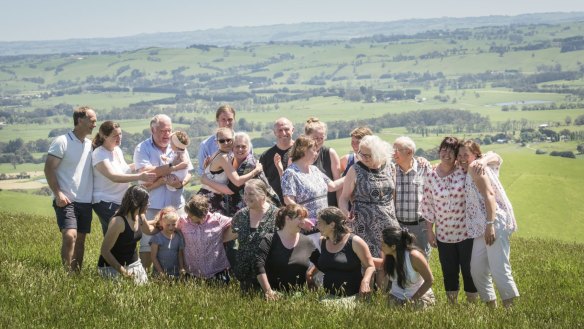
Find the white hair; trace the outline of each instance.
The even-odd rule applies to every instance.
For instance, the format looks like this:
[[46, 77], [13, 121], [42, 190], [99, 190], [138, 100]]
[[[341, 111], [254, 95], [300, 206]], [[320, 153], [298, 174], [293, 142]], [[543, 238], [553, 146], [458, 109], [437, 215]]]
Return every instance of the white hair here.
[[248, 134], [244, 132], [236, 132], [233, 137], [234, 141], [238, 139], [238, 138], [242, 138], [243, 139], [245, 144], [248, 146], [248, 150], [251, 150], [253, 147], [251, 141], [251, 140]]
[[362, 138], [359, 145], [359, 150], [363, 145], [371, 150], [371, 155], [373, 162], [378, 163], [382, 163], [391, 162], [393, 151], [393, 147], [388, 143], [384, 141], [379, 137], [375, 135], [369, 135]]
[[151, 128], [158, 127], [158, 126], [161, 121], [165, 121], [170, 123], [172, 122], [170, 117], [168, 115], [164, 114], [157, 114], [151, 119], [150, 126]]
[[406, 136], [402, 136], [395, 139], [394, 144], [398, 144], [412, 151], [412, 154], [415, 154], [416, 148], [416, 146], [414, 142], [410, 137]]

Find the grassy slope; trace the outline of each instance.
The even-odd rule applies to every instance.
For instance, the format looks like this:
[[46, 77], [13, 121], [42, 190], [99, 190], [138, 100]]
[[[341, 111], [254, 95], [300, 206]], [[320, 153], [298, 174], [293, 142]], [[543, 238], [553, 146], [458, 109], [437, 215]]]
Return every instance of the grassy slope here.
[[436, 281], [433, 288], [437, 296], [437, 306], [425, 312], [417, 312], [386, 308], [382, 295], [374, 295], [370, 304], [361, 304], [353, 312], [326, 307], [318, 302], [318, 294], [310, 293], [303, 297], [267, 303], [257, 298], [244, 298], [240, 296], [236, 285], [229, 287], [213, 287], [198, 283], [177, 284], [153, 283], [139, 288], [125, 282], [116, 283], [99, 278], [95, 271], [101, 235], [96, 220], [86, 245], [85, 269], [81, 275], [72, 277], [64, 274], [60, 267], [58, 253], [60, 241], [52, 216], [17, 215], [0, 212], [0, 240], [5, 242], [0, 250], [0, 282], [4, 289], [0, 297], [0, 327], [9, 328], [64, 327], [120, 327], [131, 323], [135, 326], [149, 328], [164, 327], [239, 328], [270, 328], [395, 327], [435, 328], [456, 327], [481, 328], [503, 327], [526, 328], [573, 328], [581, 325], [580, 316], [584, 302], [584, 259], [581, 252], [583, 244], [570, 244], [532, 239], [514, 238], [512, 244], [512, 261], [515, 278], [522, 296], [511, 313], [501, 310], [491, 311], [482, 305], [451, 307], [446, 304], [437, 254], [430, 258]]
[[[315, 302], [316, 296], [269, 304], [256, 299], [241, 299], [236, 288], [216, 290], [196, 284], [180, 285], [153, 285], [138, 288], [125, 284], [115, 284], [99, 279], [93, 271], [101, 237], [96, 220], [87, 244], [86, 271], [81, 277], [67, 277], [60, 271], [58, 252], [60, 242], [49, 197], [6, 191], [0, 191], [0, 236], [4, 242], [0, 252], [0, 283], [5, 288], [0, 297], [0, 327], [118, 326], [133, 323], [144, 327], [175, 326], [228, 327], [334, 327], [343, 326], [378, 327], [392, 325], [426, 328], [459, 327], [577, 327], [584, 302], [584, 259], [581, 252], [582, 244], [565, 244], [557, 240], [584, 242], [584, 209], [579, 197], [584, 191], [584, 180], [581, 161], [534, 155], [532, 150], [506, 145], [489, 147], [505, 157], [501, 178], [514, 205], [520, 228], [513, 241], [512, 263], [522, 297], [513, 313], [489, 312], [481, 306], [450, 308], [445, 305], [437, 257], [432, 257], [439, 305], [430, 311], [422, 313], [387, 310], [378, 295], [371, 306], [348, 312], [327, 309]], [[125, 64], [142, 71], [151, 77], [186, 65], [185, 75], [217, 72], [212, 69], [200, 67], [199, 62], [224, 69], [241, 64], [253, 64], [280, 53], [293, 52], [295, 59], [268, 66], [270, 70], [252, 75], [272, 77], [275, 72], [283, 71], [284, 76], [275, 80], [282, 88], [291, 73], [300, 73], [299, 81], [333, 73], [340, 64], [349, 64], [335, 76], [373, 75], [371, 80], [328, 82], [328, 86], [379, 86], [397, 88], [413, 87], [376, 79], [379, 75], [390, 72], [444, 72], [449, 78], [464, 73], [478, 73], [493, 70], [518, 69], [524, 72], [535, 72], [539, 64], [555, 65], [560, 62], [564, 70], [578, 69], [577, 63], [584, 52], [559, 53], [558, 49], [512, 53], [500, 57], [496, 54], [474, 54], [477, 47], [488, 48], [488, 43], [476, 41], [466, 43], [467, 55], [422, 61], [381, 62], [399, 54], [412, 55], [454, 47], [443, 42], [428, 42], [412, 44], [373, 45], [365, 43], [346, 48], [344, 43], [323, 47], [302, 47], [297, 45], [251, 46], [252, 51], [213, 49], [208, 53], [197, 50], [161, 49], [154, 56], [149, 49], [117, 55], [91, 56], [68, 65], [58, 74], [43, 68], [57, 66], [72, 59], [59, 57], [39, 64], [37, 70], [22, 63], [13, 68], [19, 77], [43, 77], [48, 85], [63, 79], [84, 79], [89, 75], [112, 75]], [[326, 121], [377, 117], [384, 113], [450, 107], [465, 109], [487, 115], [494, 121], [525, 118], [536, 122], [563, 121], [566, 116], [578, 117], [584, 110], [533, 112], [502, 112], [494, 103], [527, 100], [564, 101], [564, 95], [514, 93], [506, 90], [490, 89], [473, 90], [445, 92], [457, 103], [441, 103], [432, 99], [438, 93], [434, 86], [421, 94], [428, 99], [423, 104], [409, 101], [371, 104], [345, 102], [336, 98], [319, 98], [279, 104], [280, 109], [267, 112], [241, 112], [237, 115], [251, 121], [270, 122], [283, 115], [299, 123], [312, 114]], [[139, 101], [168, 97], [168, 94], [104, 94], [61, 97], [34, 101], [31, 108], [50, 106], [63, 102], [71, 104], [90, 104], [105, 111]], [[6, 141], [17, 136], [26, 140], [45, 138], [49, 129], [70, 126], [68, 117], [65, 122], [41, 126], [12, 126], [0, 130], [0, 140]], [[14, 80], [0, 71], [1, 90], [22, 89], [24, 94], [36, 92], [37, 84]], [[561, 31], [555, 26], [536, 31], [533, 40], [548, 39], [546, 32], [555, 31], [555, 38], [582, 32], [584, 24], [574, 24], [571, 31]], [[440, 136], [414, 137], [419, 147], [426, 149], [438, 145]], [[148, 119], [121, 122], [125, 131], [136, 132], [147, 126]], [[381, 134], [388, 142], [405, 133], [405, 128], [385, 129]], [[345, 139], [326, 142], [343, 154], [348, 151], [349, 141]], [[147, 61], [148, 56], [161, 57], [161, 62]], [[290, 89], [305, 89], [306, 85], [289, 85]], [[583, 80], [567, 82], [572, 85], [583, 85]], [[361, 61], [356, 61], [356, 55], [367, 54]], [[203, 115], [213, 121], [213, 111]], [[10, 171], [3, 166], [0, 171]]]

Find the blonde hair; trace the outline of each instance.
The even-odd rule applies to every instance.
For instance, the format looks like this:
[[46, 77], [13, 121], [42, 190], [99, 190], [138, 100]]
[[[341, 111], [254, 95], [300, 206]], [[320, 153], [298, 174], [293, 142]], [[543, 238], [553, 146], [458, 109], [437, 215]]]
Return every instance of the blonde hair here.
[[164, 220], [175, 220], [175, 221], [179, 219], [179, 216], [175, 208], [171, 206], [169, 206], [164, 208], [159, 211], [155, 218], [156, 222], [155, 226], [160, 230], [162, 230], [161, 222]]
[[234, 134], [233, 130], [231, 128], [225, 127], [220, 127], [222, 128], [218, 128], [216, 131], [215, 137], [217, 138], [217, 137], [220, 133], [223, 134], [227, 134], [227, 133], [232, 136], [230, 137], [233, 138]]
[[326, 124], [315, 117], [311, 117], [307, 119], [307, 120], [304, 127], [305, 134], [308, 135], [312, 134], [315, 130], [321, 129], [325, 130], [324, 131], [325, 136], [327, 131], [327, 126]]

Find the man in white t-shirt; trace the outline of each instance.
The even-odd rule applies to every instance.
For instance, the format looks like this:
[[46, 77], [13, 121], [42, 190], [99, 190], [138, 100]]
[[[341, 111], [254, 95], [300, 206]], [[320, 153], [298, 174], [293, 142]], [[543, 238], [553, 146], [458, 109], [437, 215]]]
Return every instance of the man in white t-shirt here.
[[91, 163], [92, 145], [91, 140], [87, 138], [96, 126], [96, 112], [89, 107], [83, 106], [75, 110], [73, 114], [74, 127], [73, 131], [55, 138], [49, 148], [44, 170], [47, 182], [54, 195], [53, 205], [62, 237], [61, 258], [66, 271], [80, 271], [82, 267], [86, 234], [90, 233], [92, 217], [92, 205], [93, 179]]

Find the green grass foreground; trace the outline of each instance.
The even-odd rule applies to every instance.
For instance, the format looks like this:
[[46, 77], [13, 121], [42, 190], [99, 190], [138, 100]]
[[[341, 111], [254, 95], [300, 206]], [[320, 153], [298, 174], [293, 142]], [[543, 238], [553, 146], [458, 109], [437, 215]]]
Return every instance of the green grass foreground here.
[[581, 315], [584, 308], [584, 244], [566, 243], [538, 239], [512, 238], [512, 261], [516, 282], [522, 295], [512, 310], [490, 310], [484, 304], [468, 305], [464, 302], [454, 308], [446, 304], [436, 250], [432, 254], [431, 263], [436, 280], [434, 287], [438, 305], [426, 311], [387, 308], [383, 295], [375, 294], [370, 303], [361, 303], [353, 310], [332, 308], [318, 302], [319, 293], [308, 293], [304, 296], [289, 298], [275, 302], [265, 302], [259, 297], [241, 297], [237, 284], [227, 287], [214, 287], [198, 282], [176, 283], [152, 282], [145, 286], [137, 287], [128, 282], [115, 282], [103, 279], [95, 273], [101, 235], [96, 220], [93, 224], [93, 233], [88, 237], [84, 270], [77, 276], [66, 276], [60, 265], [59, 257], [60, 237], [53, 217], [0, 212], [0, 285], [2, 289], [0, 296], [0, 328], [86, 328], [105, 328], [122, 327], [155, 328], [165, 327], [182, 328], [340, 328], [344, 327], [383, 328], [446, 328], [450, 327], [483, 328], [577, 328], [583, 325]]

